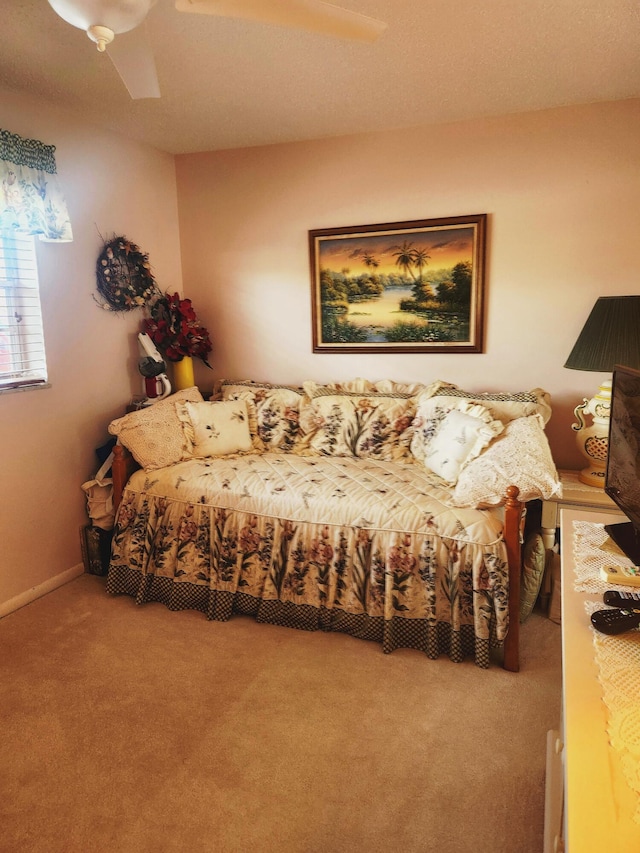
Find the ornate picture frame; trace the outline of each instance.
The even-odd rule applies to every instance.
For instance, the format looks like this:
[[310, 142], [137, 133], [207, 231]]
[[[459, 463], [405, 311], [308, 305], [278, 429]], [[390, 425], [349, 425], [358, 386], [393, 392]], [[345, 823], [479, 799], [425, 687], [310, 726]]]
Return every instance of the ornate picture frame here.
[[323, 229], [309, 231], [313, 344], [313, 352], [366, 353], [482, 353], [484, 344], [484, 308], [486, 232], [487, 213], [474, 215], [360, 226]]

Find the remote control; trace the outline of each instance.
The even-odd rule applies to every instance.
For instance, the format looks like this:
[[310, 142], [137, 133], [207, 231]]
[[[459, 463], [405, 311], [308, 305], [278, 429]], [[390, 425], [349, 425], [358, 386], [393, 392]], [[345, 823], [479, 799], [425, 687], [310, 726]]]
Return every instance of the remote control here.
[[635, 610], [640, 610], [640, 593], [622, 592], [615, 590], [609, 590], [604, 593], [603, 598], [604, 603], [611, 606], [619, 608]]
[[596, 611], [592, 614], [591, 619], [593, 626], [600, 632], [610, 635], [617, 635], [634, 629], [640, 626], [640, 612], [636, 612], [620, 609], [605, 609]]
[[607, 565], [600, 568], [600, 575], [602, 579], [608, 583], [624, 585], [640, 586], [640, 567], [636, 566], [621, 565]]

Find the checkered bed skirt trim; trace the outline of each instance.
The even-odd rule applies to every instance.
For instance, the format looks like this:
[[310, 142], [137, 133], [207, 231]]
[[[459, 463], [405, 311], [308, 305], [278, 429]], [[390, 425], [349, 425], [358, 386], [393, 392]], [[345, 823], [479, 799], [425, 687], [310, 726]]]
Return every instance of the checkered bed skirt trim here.
[[107, 592], [111, 594], [124, 594], [134, 597], [137, 603], [160, 602], [173, 611], [189, 609], [200, 611], [210, 620], [227, 621], [235, 614], [250, 616], [259, 622], [310, 631], [320, 630], [344, 633], [354, 637], [379, 643], [387, 654], [399, 648], [411, 648], [421, 651], [433, 660], [445, 653], [455, 663], [471, 657], [480, 668], [489, 668], [490, 648], [499, 644], [494, 636], [491, 641], [475, 638], [472, 626], [466, 625], [459, 632], [453, 631], [449, 624], [441, 622], [434, 627], [425, 620], [409, 619], [397, 616], [390, 620], [363, 614], [351, 614], [339, 609], [332, 610], [276, 600], [262, 600], [241, 592], [234, 593], [211, 589], [204, 586], [151, 575], [123, 566], [111, 566], [107, 581]]

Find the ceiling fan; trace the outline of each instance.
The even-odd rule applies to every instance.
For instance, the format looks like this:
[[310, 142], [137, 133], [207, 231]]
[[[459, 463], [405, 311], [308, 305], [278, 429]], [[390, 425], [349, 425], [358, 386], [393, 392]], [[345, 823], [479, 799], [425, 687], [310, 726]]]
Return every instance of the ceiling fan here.
[[[103, 52], [109, 46], [108, 53], [133, 99], [160, 97], [160, 93], [154, 58], [143, 28], [138, 29], [157, 0], [48, 0], [49, 4], [60, 17], [72, 25], [86, 31], [90, 39], [96, 43], [98, 51]], [[175, 0], [175, 7], [180, 12], [243, 19], [297, 28], [339, 38], [374, 42], [388, 26], [380, 21], [320, 0]], [[126, 34], [124, 38], [115, 39], [115, 35]]]

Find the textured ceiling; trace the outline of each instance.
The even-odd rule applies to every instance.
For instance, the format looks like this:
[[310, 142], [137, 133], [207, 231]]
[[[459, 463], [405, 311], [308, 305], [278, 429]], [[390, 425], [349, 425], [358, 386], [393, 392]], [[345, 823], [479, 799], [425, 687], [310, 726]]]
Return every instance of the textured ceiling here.
[[0, 36], [0, 83], [44, 97], [48, 102], [81, 112], [89, 120], [173, 153], [233, 148], [454, 121], [575, 104], [640, 97], [640, 4], [635, 0], [399, 0], [333, 0], [337, 4], [388, 22], [388, 29], [375, 44], [355, 43], [263, 24], [178, 13], [170, 0], [159, 0], [145, 22], [156, 60], [162, 98], [132, 102], [108, 56], [99, 54], [83, 32], [61, 21], [45, 0], [12, 0], [3, 3]]

